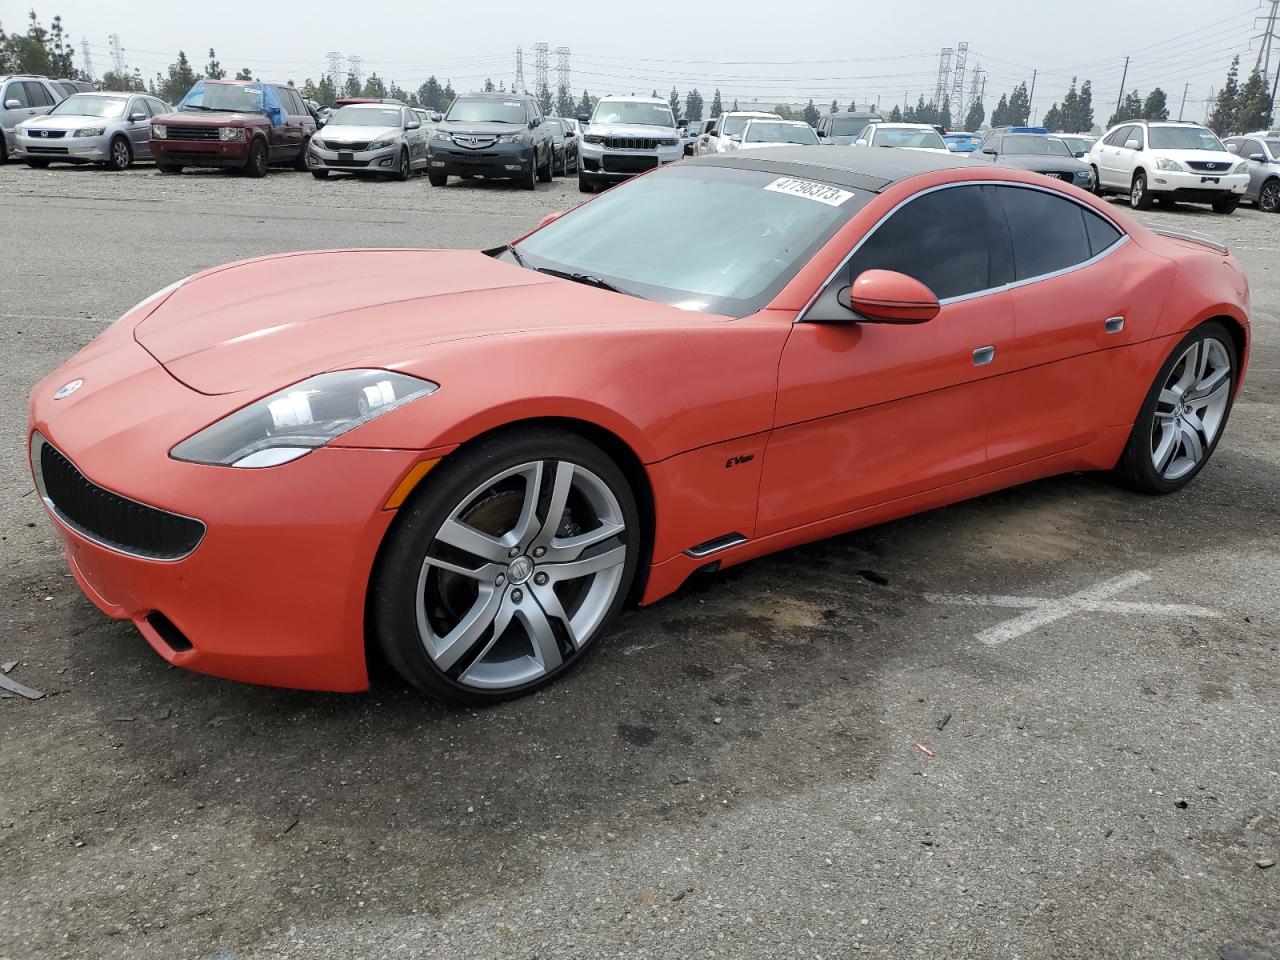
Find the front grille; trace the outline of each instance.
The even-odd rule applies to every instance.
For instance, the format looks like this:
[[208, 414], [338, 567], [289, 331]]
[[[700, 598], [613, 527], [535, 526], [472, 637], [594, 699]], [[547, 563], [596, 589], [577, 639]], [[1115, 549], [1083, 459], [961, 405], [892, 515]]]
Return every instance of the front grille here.
[[31, 145], [26, 148], [28, 153], [33, 154], [56, 155], [68, 155], [70, 151], [68, 147], [51, 147]]
[[369, 145], [369, 141], [359, 142], [341, 143], [326, 140], [325, 143], [327, 149], [336, 151], [351, 152], [360, 152], [368, 149]]
[[1069, 172], [1047, 171], [1042, 173], [1043, 175], [1070, 183], [1074, 180], [1073, 174]]
[[205, 126], [189, 126], [167, 125], [167, 132], [168, 139], [192, 141], [219, 141], [219, 127]]
[[339, 167], [368, 167], [371, 161], [366, 159], [362, 160], [354, 159], [344, 160], [340, 159], [326, 159], [322, 162], [330, 166]]
[[1218, 161], [1188, 161], [1188, 166], [1193, 170], [1199, 172], [1204, 172], [1225, 173], [1232, 167], [1233, 163]]
[[465, 149], [472, 150], [485, 149], [493, 146], [497, 140], [496, 136], [490, 135], [474, 135], [456, 134], [451, 137], [454, 144]]
[[656, 138], [624, 137], [607, 137], [602, 137], [604, 148], [609, 149], [656, 150], [660, 141]]
[[189, 555], [199, 544], [205, 532], [204, 523], [149, 506], [111, 492], [89, 481], [67, 458], [37, 434], [32, 444], [40, 480], [40, 492], [60, 519], [77, 532], [89, 539], [124, 553], [155, 560], [177, 560]]
[[624, 173], [638, 173], [658, 166], [658, 157], [650, 155], [617, 155], [605, 154], [603, 158], [603, 164], [605, 172]]
[[66, 131], [60, 130], [34, 130], [28, 132], [28, 136], [40, 139], [57, 139], [62, 138], [66, 135]]

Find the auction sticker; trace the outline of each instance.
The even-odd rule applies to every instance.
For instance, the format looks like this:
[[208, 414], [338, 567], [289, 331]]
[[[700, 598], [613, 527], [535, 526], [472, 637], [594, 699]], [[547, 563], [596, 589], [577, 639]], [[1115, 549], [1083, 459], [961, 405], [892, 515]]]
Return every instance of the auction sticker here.
[[840, 206], [855, 194], [850, 191], [845, 191], [829, 185], [809, 180], [786, 177], [781, 177], [766, 185], [763, 189], [812, 200], [832, 206]]

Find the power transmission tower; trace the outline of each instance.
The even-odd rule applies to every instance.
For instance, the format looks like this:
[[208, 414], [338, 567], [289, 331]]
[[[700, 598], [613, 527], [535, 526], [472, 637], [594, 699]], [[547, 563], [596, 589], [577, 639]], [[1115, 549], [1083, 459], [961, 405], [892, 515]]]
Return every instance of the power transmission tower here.
[[1280, 37], [1276, 32], [1280, 15], [1280, 0], [1271, 0], [1265, 32], [1253, 38], [1261, 41], [1255, 69], [1260, 69], [1265, 83], [1269, 76], [1271, 67], [1272, 40]]
[[950, 88], [950, 79], [953, 48], [943, 47], [940, 53], [939, 67], [933, 100], [934, 104], [940, 107]]
[[362, 67], [362, 57], [356, 55], [352, 55], [347, 58], [349, 76], [354, 76], [358, 85], [362, 87], [364, 82]]
[[985, 73], [979, 64], [974, 70], [972, 74], [970, 99], [966, 105], [965, 116], [967, 117], [968, 113], [973, 107], [975, 103], [980, 102], [985, 82]]
[[96, 75], [91, 57], [89, 41], [82, 39], [81, 47], [83, 67], [83, 71], [86, 77], [91, 81], [96, 81]]
[[535, 96], [540, 94], [543, 89], [549, 89], [549, 44], [544, 42], [534, 43]]
[[344, 57], [339, 51], [329, 51], [326, 55], [329, 75], [335, 85], [340, 85], [344, 78]]
[[517, 46], [516, 51], [516, 65], [515, 78], [512, 89], [512, 93], [527, 93], [524, 76], [523, 55], [523, 51], [521, 46]]
[[555, 51], [558, 59], [557, 64], [558, 86], [566, 91], [572, 91], [571, 80], [570, 61], [571, 49], [565, 46], [560, 46]]
[[114, 72], [119, 76], [125, 75], [127, 68], [124, 58], [124, 48], [122, 47], [120, 38], [118, 34], [110, 34], [109, 41]]
[[960, 125], [963, 121], [965, 77], [968, 47], [968, 42], [961, 42], [957, 45], [953, 75], [953, 83], [950, 98], [953, 125]]

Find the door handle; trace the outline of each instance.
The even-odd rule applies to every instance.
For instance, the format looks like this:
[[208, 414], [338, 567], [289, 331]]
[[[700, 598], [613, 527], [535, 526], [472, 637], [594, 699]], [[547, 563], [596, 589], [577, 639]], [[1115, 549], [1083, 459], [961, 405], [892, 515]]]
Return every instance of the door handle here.
[[985, 346], [973, 349], [972, 356], [973, 362], [975, 366], [987, 365], [993, 361], [995, 356], [996, 350], [994, 346]]
[[1121, 316], [1114, 316], [1106, 319], [1105, 324], [1106, 334], [1112, 334], [1119, 333], [1124, 329], [1125, 317]]

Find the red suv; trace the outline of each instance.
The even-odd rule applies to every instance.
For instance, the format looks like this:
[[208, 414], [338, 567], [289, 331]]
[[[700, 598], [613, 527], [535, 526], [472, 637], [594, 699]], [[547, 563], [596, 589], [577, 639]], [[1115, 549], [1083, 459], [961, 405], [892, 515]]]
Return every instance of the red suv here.
[[255, 178], [265, 176], [271, 164], [288, 165], [305, 172], [308, 143], [318, 126], [298, 91], [290, 86], [253, 81], [201, 80], [182, 99], [175, 112], [152, 118], [150, 146], [158, 169], [164, 173], [178, 173], [186, 166], [236, 168]]

